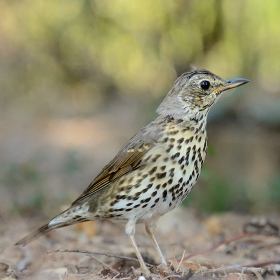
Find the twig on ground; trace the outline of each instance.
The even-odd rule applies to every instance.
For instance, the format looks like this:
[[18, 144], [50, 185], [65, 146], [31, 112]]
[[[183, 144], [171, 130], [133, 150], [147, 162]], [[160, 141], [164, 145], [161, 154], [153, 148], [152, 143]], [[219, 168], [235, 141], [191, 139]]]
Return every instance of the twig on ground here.
[[178, 272], [181, 264], [182, 264], [182, 263], [184, 259], [185, 254], [185, 250], [184, 249], [182, 257], [177, 267], [176, 272]]
[[190, 254], [183, 259], [186, 260], [194, 256], [195, 256], [206, 253], [212, 251], [216, 249], [222, 245], [228, 244], [232, 242], [246, 237], [252, 235], [249, 233], [244, 233], [246, 234], [241, 234], [235, 237], [220, 243], [207, 249]]
[[228, 273], [240, 273], [247, 274], [251, 273], [256, 274], [256, 273], [260, 273], [264, 270], [262, 268], [250, 267], [246, 267], [239, 265], [231, 265], [233, 266], [222, 267], [214, 269], [210, 269], [206, 272], [209, 273], [221, 273], [219, 272]]
[[280, 259], [272, 259], [270, 260], [257, 262], [248, 264], [249, 265], [244, 265], [244, 267], [261, 267], [271, 264], [280, 264]]
[[[89, 255], [89, 256], [94, 255], [102, 255], [110, 257], [114, 257], [115, 258], [127, 260], [134, 261], [139, 263], [138, 259], [130, 257], [122, 256], [108, 253], [96, 252], [89, 251], [71, 250], [54, 250], [56, 251], [51, 251], [47, 252], [48, 254], [51, 253], [64, 252], [77, 253], [81, 253]], [[150, 264], [145, 262], [145, 263], [148, 267], [152, 267], [154, 266]]]
[[103, 268], [105, 267], [109, 269], [114, 272], [114, 273], [119, 274], [119, 272], [115, 270], [111, 267], [106, 264], [94, 256], [92, 255], [87, 254], [89, 255], [89, 256], [98, 262], [102, 264]]
[[181, 275], [169, 275], [164, 278], [162, 279], [167, 279], [175, 277], [173, 278], [180, 278], [183, 276]]

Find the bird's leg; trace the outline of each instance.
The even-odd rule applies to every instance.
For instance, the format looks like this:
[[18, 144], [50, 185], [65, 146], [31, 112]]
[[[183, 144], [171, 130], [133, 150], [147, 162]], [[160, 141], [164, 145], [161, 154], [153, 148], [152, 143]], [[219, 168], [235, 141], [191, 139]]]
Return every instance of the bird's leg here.
[[141, 269], [146, 276], [149, 277], [151, 273], [150, 272], [150, 271], [146, 265], [142, 257], [135, 241], [134, 235], [129, 235], [129, 237], [131, 244], [134, 249], [136, 255], [139, 261]]
[[150, 271], [146, 265], [141, 255], [137, 245], [135, 241], [134, 235], [135, 233], [135, 221], [131, 220], [130, 219], [126, 225], [125, 230], [126, 228], [126, 233], [128, 236], [132, 246], [139, 261], [141, 269], [145, 275], [145, 276], [149, 277], [151, 275]]
[[152, 241], [154, 247], [157, 253], [161, 260], [161, 264], [162, 263], [166, 265], [167, 265], [167, 263], [163, 255], [157, 242], [153, 232], [155, 227], [155, 224], [145, 224], [146, 231], [148, 235]]

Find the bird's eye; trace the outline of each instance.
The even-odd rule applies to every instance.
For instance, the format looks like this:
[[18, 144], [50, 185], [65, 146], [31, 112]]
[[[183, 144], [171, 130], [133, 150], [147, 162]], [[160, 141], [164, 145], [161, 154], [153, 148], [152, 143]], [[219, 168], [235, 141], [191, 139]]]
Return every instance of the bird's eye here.
[[208, 90], [210, 86], [210, 82], [206, 80], [205, 80], [200, 83], [202, 84], [200, 84], [202, 89], [204, 90]]

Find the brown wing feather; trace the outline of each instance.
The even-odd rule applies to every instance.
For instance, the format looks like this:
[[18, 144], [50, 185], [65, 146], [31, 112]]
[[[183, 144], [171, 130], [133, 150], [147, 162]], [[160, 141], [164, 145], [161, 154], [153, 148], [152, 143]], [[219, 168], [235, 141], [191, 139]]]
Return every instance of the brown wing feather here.
[[163, 131], [163, 126], [158, 124], [166, 121], [166, 118], [160, 118], [160, 116], [157, 120], [151, 123], [142, 129], [129, 140], [126, 145], [122, 148], [111, 162], [105, 166], [101, 172], [91, 183], [88, 187], [73, 203], [73, 204], [82, 199], [88, 196], [93, 194], [98, 191], [107, 186], [112, 182], [127, 173], [137, 168], [141, 162], [141, 160], [145, 154], [149, 151], [157, 144], [158, 140], [162, 135]]

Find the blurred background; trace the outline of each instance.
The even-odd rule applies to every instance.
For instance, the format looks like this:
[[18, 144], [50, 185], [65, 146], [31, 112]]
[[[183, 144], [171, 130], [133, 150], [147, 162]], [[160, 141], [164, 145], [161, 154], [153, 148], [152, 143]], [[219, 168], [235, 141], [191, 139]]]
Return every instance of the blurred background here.
[[155, 110], [172, 86], [175, 79], [184, 72], [190, 71], [190, 64], [207, 69], [227, 79], [241, 77], [250, 79], [250, 83], [225, 94], [213, 108], [208, 121], [209, 151], [201, 177], [196, 187], [185, 201], [183, 206], [195, 208], [198, 213], [208, 213], [220, 211], [236, 211], [242, 213], [274, 213], [280, 211], [280, 68], [280, 2], [276, 0], [267, 1], [255, 0], [237, 1], [233, 0], [179, 1], [143, 0], [139, 1], [57, 0], [0, 1], [0, 213], [8, 216], [18, 212], [23, 216], [40, 216], [50, 218], [58, 213], [60, 205], [71, 203], [86, 187], [108, 161], [112, 159], [125, 142], [141, 128], [157, 117]]

